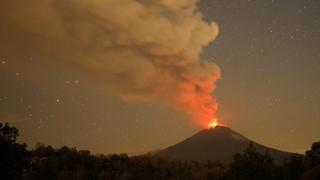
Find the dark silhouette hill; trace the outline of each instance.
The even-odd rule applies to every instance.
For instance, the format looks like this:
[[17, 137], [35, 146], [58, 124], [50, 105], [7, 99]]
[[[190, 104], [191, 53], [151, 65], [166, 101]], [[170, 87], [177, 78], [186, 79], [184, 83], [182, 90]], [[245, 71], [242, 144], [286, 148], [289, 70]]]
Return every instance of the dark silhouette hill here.
[[267, 152], [274, 158], [275, 162], [281, 163], [285, 158], [289, 159], [288, 158], [298, 154], [286, 152], [267, 147], [252, 141], [238, 133], [227, 127], [221, 126], [216, 126], [215, 128], [211, 128], [202, 130], [194, 135], [182, 141], [163, 150], [159, 151], [153, 155], [161, 157], [166, 157], [181, 160], [196, 160], [201, 162], [205, 162], [209, 160], [213, 161], [228, 162], [232, 159], [234, 154], [238, 153], [242, 153], [249, 145], [252, 142], [257, 151], [261, 153], [265, 153]]

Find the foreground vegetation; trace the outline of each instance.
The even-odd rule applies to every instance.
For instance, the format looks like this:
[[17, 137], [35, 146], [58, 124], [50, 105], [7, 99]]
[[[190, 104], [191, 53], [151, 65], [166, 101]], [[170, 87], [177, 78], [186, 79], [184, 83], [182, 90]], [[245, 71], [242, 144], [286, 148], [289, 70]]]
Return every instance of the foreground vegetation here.
[[185, 162], [155, 157], [149, 155], [128, 157], [126, 154], [100, 155], [91, 155], [89, 151], [84, 151], [74, 148], [62, 147], [56, 150], [50, 146], [38, 144], [35, 149], [28, 151], [25, 144], [21, 144], [17, 143], [18, 129], [7, 124], [0, 123], [0, 179], [36, 179], [43, 180], [64, 179], [68, 180], [105, 179], [124, 179], [137, 179], [141, 180], [148, 179], [180, 179], [184, 180], [193, 179], [209, 179], [252, 180], [257, 179], [262, 180], [279, 179], [292, 180], [299, 179], [316, 180], [320, 179], [320, 141], [313, 144], [310, 150], [306, 152], [306, 156], [296, 156], [284, 161], [280, 166], [274, 163], [272, 157], [268, 154], [259, 154], [251, 144], [243, 153], [234, 155], [233, 161], [228, 164], [224, 164], [217, 162], [200, 163], [196, 161]]

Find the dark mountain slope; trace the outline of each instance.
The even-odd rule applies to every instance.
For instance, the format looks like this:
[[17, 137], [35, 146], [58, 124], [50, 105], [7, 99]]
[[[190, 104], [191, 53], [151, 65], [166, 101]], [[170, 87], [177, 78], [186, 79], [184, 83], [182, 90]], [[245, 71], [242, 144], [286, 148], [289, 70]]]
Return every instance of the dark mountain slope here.
[[250, 140], [229, 128], [222, 126], [216, 126], [215, 128], [205, 129], [186, 139], [181, 142], [171, 146], [165, 149], [160, 151], [155, 154], [156, 156], [165, 157], [182, 160], [195, 160], [205, 162], [209, 160], [215, 161], [226, 162], [230, 161], [233, 157], [234, 154], [243, 152], [249, 145], [252, 141], [258, 152], [264, 153], [269, 152], [276, 162], [282, 162], [284, 159], [297, 154], [286, 152], [281, 151], [261, 145]]

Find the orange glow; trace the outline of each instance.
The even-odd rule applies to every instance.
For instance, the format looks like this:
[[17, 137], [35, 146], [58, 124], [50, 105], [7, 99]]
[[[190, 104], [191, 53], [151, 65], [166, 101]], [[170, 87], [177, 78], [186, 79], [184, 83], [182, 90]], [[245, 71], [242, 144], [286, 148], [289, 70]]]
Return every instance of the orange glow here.
[[209, 121], [209, 126], [208, 124], [209, 128], [213, 128], [217, 126], [218, 124], [217, 119], [212, 120], [210, 123]]

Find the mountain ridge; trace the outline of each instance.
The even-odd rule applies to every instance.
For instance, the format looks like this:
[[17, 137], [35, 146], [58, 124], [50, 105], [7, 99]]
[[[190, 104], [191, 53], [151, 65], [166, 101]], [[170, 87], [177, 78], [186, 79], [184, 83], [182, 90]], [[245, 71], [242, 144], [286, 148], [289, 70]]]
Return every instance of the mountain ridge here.
[[288, 152], [282, 151], [277, 149], [265, 146], [253, 141], [238, 133], [230, 128], [223, 126], [217, 126], [213, 128], [204, 129], [184, 140], [178, 143], [168, 147], [154, 154], [155, 156], [164, 157], [181, 160], [196, 160], [201, 162], [205, 162], [209, 160], [213, 161], [228, 162], [232, 160], [234, 154], [241, 153], [252, 143], [259, 153], [265, 153], [267, 152], [274, 158], [275, 162], [280, 163], [285, 159], [299, 154]]

